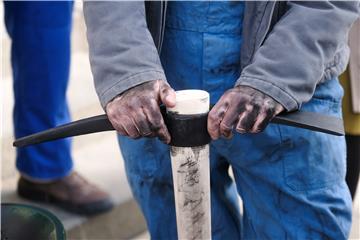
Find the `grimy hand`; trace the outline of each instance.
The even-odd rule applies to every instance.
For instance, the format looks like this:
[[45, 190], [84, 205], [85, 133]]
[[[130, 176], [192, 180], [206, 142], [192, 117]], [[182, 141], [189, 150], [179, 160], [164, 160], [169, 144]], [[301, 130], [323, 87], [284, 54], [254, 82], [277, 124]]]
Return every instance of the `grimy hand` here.
[[237, 87], [227, 90], [210, 112], [208, 118], [208, 131], [212, 139], [217, 139], [221, 136], [228, 138], [232, 138], [232, 130], [235, 126], [238, 133], [253, 133], [262, 132], [272, 118], [284, 110], [283, 106], [272, 98], [253, 88], [246, 86], [237, 86]]
[[121, 135], [128, 136], [135, 139], [142, 137], [157, 137], [165, 143], [170, 143], [170, 135], [166, 127], [160, 111], [159, 104], [162, 103], [169, 107], [175, 107], [176, 96], [174, 91], [166, 82], [159, 80], [155, 80], [153, 81], [147, 82], [132, 88], [128, 90], [107, 104], [106, 111], [109, 119], [113, 126]]

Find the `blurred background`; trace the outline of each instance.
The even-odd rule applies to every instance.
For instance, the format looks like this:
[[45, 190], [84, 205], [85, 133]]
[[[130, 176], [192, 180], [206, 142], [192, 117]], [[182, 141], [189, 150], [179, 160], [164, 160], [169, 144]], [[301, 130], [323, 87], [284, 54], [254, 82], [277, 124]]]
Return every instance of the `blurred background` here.
[[[12, 146], [13, 137], [12, 114], [13, 103], [12, 77], [10, 61], [10, 40], [4, 28], [3, 17], [3, 4], [0, 4], [0, 16], [2, 20], [1, 45], [2, 54], [1, 58], [2, 64], [0, 89], [2, 110], [1, 117], [2, 130], [1, 141], [1, 202], [24, 202], [33, 204], [49, 210], [59, 217], [66, 229], [69, 239], [149, 239], [143, 218], [137, 206], [132, 197], [126, 178], [123, 164], [114, 132], [94, 134], [75, 138], [73, 144], [73, 152], [75, 169], [88, 179], [110, 193], [115, 203], [115, 207], [111, 212], [89, 218], [66, 212], [52, 206], [25, 201], [19, 198], [16, 193], [16, 185], [19, 175], [15, 168], [15, 150]], [[88, 55], [88, 46], [86, 40], [86, 32], [82, 10], [82, 3], [78, 1], [74, 3], [73, 20], [70, 82], [67, 94], [73, 121], [79, 119], [103, 113], [94, 90]], [[360, 200], [358, 191], [355, 199], [354, 210], [354, 222], [350, 239], [360, 239]]]
[[[115, 132], [100, 133], [75, 138], [73, 142], [73, 153], [75, 169], [90, 181], [96, 184], [110, 194], [116, 206], [111, 212], [90, 218], [68, 213], [52, 206], [26, 201], [18, 197], [16, 193], [16, 186], [19, 175], [15, 167], [15, 150], [12, 146], [13, 137], [12, 110], [14, 103], [12, 85], [13, 84], [10, 60], [10, 40], [4, 28], [3, 15], [3, 4], [0, 5], [2, 31], [1, 36], [2, 61], [1, 82], [1, 104], [2, 112], [1, 121], [2, 125], [1, 148], [1, 165], [2, 183], [1, 202], [15, 202], [28, 203], [46, 208], [59, 217], [67, 230], [69, 239], [148, 239], [147, 235], [142, 234], [146, 229], [145, 223], [141, 214], [131, 195], [131, 192], [126, 179], [123, 163], [117, 143]], [[100, 106], [93, 84], [88, 55], [88, 49], [81, 0], [74, 3], [73, 18], [71, 64], [70, 80], [67, 95], [73, 121], [74, 120], [104, 113]]]

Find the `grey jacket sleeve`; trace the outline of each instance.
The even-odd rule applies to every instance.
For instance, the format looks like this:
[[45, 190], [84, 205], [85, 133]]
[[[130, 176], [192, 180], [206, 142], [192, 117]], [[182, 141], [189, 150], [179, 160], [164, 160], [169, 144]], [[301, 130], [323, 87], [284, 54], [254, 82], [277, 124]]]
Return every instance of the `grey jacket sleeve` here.
[[[236, 84], [249, 86], [259, 90], [269, 95], [279, 102], [289, 111], [299, 109], [302, 103], [309, 101], [312, 97], [316, 86], [322, 79], [332, 77], [324, 75], [330, 72], [331, 68], [335, 66], [342, 69], [337, 69], [339, 73], [344, 70], [346, 66], [340, 66], [338, 57], [345, 55], [340, 53], [348, 52], [346, 43], [349, 30], [352, 24], [358, 16], [359, 12], [359, 2], [351, 2], [306, 1], [302, 2], [288, 2], [288, 10], [275, 25], [263, 44], [256, 52], [250, 64], [244, 68]], [[347, 59], [341, 62], [347, 62]], [[348, 57], [347, 53], [344, 57]]]
[[110, 2], [106, 1], [102, 2], [85, 1], [84, 6], [84, 12], [87, 29], [87, 34], [90, 52], [90, 62], [95, 83], [95, 87], [101, 103], [104, 109], [108, 102], [118, 95], [130, 88], [145, 82], [159, 79], [166, 80], [160, 61], [158, 52], [155, 46], [150, 33], [147, 27], [144, 2]]

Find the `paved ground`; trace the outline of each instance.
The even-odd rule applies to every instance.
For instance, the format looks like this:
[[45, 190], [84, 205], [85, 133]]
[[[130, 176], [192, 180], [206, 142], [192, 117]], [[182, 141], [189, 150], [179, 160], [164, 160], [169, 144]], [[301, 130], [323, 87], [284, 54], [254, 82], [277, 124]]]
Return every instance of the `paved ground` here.
[[[95, 239], [90, 237], [96, 231], [104, 231], [104, 223], [112, 223], [116, 227], [106, 228], [111, 234], [107, 235], [106, 239], [117, 239], [130, 238], [124, 231], [132, 226], [137, 224], [143, 228], [144, 223], [135, 205], [129, 201], [133, 198], [126, 180], [121, 156], [119, 152], [114, 133], [101, 133], [92, 135], [75, 138], [73, 148], [75, 163], [75, 168], [88, 178], [110, 192], [118, 206], [125, 206], [125, 210], [116, 209], [111, 214], [93, 219], [87, 219], [76, 215], [70, 214], [53, 207], [42, 205], [54, 212], [61, 218], [67, 229], [77, 229], [71, 232], [72, 239]], [[71, 108], [73, 119], [78, 119], [102, 113], [95, 94], [88, 60], [87, 45], [85, 39], [85, 32], [81, 9], [77, 4], [74, 14], [74, 32], [72, 38], [73, 48], [72, 57], [71, 76], [68, 97]], [[3, 52], [0, 88], [2, 115], [1, 113], [2, 133], [0, 148], [2, 147], [1, 157], [2, 189], [2, 201], [24, 202], [15, 195], [15, 186], [18, 175], [14, 167], [14, 150], [11, 146], [12, 136], [11, 109], [13, 104], [12, 89], [9, 60], [9, 41], [6, 35], [1, 35], [1, 43]], [[360, 197], [358, 192], [354, 207], [354, 221], [351, 239], [360, 239]], [[127, 219], [131, 224], [127, 226], [124, 222], [130, 208], [137, 218]], [[132, 239], [150, 239], [146, 232]], [[104, 239], [106, 235], [96, 235], [98, 239]], [[2, 19], [2, 4], [0, 4], [0, 19]], [[122, 231], [117, 231], [116, 226]], [[83, 226], [85, 222], [89, 224]]]

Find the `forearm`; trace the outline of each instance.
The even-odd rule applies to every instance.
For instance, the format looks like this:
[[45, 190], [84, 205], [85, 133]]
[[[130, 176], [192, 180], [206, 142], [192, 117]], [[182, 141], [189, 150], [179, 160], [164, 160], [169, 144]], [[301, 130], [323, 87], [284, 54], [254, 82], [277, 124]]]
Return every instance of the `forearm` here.
[[[252, 87], [261, 91], [275, 99], [280, 103], [289, 111], [300, 108], [301, 104], [311, 99], [316, 86], [324, 76], [325, 71], [332, 63], [338, 66], [338, 68], [346, 68], [338, 63], [339, 59], [335, 57], [342, 48], [346, 48], [347, 36], [352, 23], [355, 21], [359, 13], [359, 2], [334, 2], [320, 1], [318, 2], [288, 2], [289, 9], [276, 25], [268, 36], [264, 43], [255, 54], [252, 63], [245, 67], [236, 85], [244, 85]], [[340, 72], [345, 69], [339, 69]]]
[[84, 3], [84, 12], [87, 28], [87, 34], [90, 52], [90, 61], [96, 89], [102, 105], [105, 109], [106, 104], [118, 95], [135, 86], [151, 80], [166, 80], [155, 45], [146, 24], [144, 2], [94, 2], [90, 1]]

